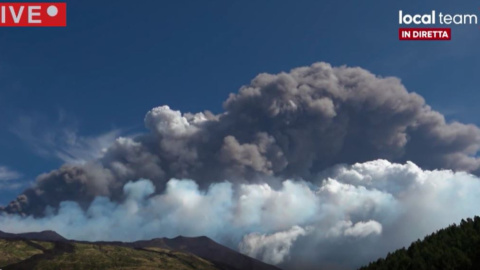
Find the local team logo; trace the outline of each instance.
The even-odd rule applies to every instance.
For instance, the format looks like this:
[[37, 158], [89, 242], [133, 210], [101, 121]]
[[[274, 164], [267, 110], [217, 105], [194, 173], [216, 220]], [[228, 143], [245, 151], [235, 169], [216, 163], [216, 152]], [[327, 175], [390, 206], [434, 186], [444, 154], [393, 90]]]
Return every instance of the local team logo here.
[[447, 14], [433, 10], [429, 13], [425, 14], [407, 14], [400, 10], [399, 13], [399, 25], [409, 25], [413, 24], [418, 26], [425, 25], [441, 25], [443, 28], [418, 28], [420, 27], [412, 28], [399, 28], [399, 40], [451, 40], [452, 32], [451, 28], [445, 28], [451, 25], [474, 25], [478, 24], [478, 17], [474, 14]]

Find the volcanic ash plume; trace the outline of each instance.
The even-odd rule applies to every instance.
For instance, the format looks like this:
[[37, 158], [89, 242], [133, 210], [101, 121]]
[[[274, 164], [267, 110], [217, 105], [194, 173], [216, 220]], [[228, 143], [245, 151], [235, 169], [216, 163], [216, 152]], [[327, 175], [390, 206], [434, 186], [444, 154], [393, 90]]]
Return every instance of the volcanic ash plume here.
[[318, 173], [336, 164], [350, 164], [383, 158], [394, 162], [412, 161], [426, 169], [444, 168], [479, 173], [480, 162], [476, 155], [480, 146], [480, 130], [475, 125], [467, 125], [456, 122], [446, 123], [444, 116], [430, 108], [421, 96], [407, 91], [397, 78], [390, 77], [384, 78], [376, 76], [361, 68], [333, 67], [325, 63], [316, 63], [311, 66], [296, 68], [287, 73], [273, 74], [260, 74], [248, 85], [242, 87], [237, 94], [231, 94], [224, 104], [225, 112], [215, 115], [209, 112], [183, 114], [166, 106], [154, 108], [145, 116], [145, 125], [149, 132], [133, 138], [119, 138], [106, 151], [102, 157], [89, 161], [82, 165], [65, 165], [58, 169], [39, 176], [35, 184], [4, 209], [8, 213], [43, 216], [46, 208], [58, 209], [62, 201], [76, 201], [85, 210], [97, 196], [107, 197], [116, 202], [121, 202], [126, 198], [122, 189], [127, 182], [142, 179], [150, 179], [159, 194], [164, 191], [168, 181], [173, 178], [184, 178], [193, 179], [203, 188], [207, 188], [210, 184], [227, 180], [233, 183], [260, 183], [288, 178], [312, 181]]

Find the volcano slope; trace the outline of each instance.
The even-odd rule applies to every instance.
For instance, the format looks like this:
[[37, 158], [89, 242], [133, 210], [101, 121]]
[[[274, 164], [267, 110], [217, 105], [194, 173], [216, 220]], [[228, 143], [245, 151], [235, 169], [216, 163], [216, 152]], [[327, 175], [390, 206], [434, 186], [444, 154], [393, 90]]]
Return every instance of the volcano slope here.
[[6, 270], [11, 269], [124, 269], [172, 269], [187, 270], [191, 269], [208, 270], [278, 270], [279, 268], [266, 264], [225, 247], [206, 237], [198, 237], [194, 238], [180, 237], [171, 239], [161, 238], [145, 241], [140, 241], [132, 243], [116, 242], [82, 242], [68, 240], [54, 232], [48, 231], [37, 233], [13, 234], [0, 231], [0, 269]]

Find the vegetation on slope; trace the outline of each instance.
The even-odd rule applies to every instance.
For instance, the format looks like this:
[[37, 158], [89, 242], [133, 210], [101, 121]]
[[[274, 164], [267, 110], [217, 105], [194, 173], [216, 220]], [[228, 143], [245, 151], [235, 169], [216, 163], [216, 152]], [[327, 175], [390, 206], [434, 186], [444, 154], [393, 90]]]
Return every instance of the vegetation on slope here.
[[155, 248], [135, 249], [126, 247], [81, 243], [62, 243], [58, 242], [54, 243], [47, 242], [16, 240], [0, 240], [0, 265], [4, 270], [13, 269], [39, 269], [43, 270], [56, 269], [73, 269], [77, 270], [112, 269], [170, 269], [187, 270], [191, 269], [208, 270], [216, 270], [220, 269], [210, 262], [193, 255], [159, 248]]
[[0, 239], [0, 268], [8, 265], [20, 262], [33, 256], [39, 254], [43, 254], [44, 250], [52, 249], [54, 245], [52, 243], [44, 242], [33, 241], [23, 240], [6, 240]]
[[359, 269], [364, 270], [383, 270], [410, 269], [414, 270], [433, 269], [463, 269], [467, 270], [472, 269], [480, 269], [480, 216], [473, 219], [462, 220], [459, 225], [453, 225], [425, 237], [423, 241], [419, 240], [411, 244], [408, 249], [403, 248], [398, 250], [391, 254], [389, 253], [385, 259], [381, 259], [371, 263], [367, 266]]

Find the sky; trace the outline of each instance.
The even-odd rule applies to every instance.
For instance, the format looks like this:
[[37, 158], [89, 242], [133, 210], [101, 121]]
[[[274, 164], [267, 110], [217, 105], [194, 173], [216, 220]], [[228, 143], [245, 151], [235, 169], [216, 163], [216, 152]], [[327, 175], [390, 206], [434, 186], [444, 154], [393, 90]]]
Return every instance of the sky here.
[[[68, 2], [68, 26], [64, 28], [5, 28], [0, 30], [0, 164], [22, 175], [20, 182], [25, 185], [34, 180], [35, 176], [55, 168], [64, 161], [51, 152], [51, 143], [71, 147], [85, 137], [95, 140], [99, 136], [112, 132], [133, 133], [143, 131], [143, 126], [138, 124], [150, 108], [168, 103], [174, 109], [193, 112], [207, 110], [219, 112], [226, 97], [248, 83], [257, 74], [263, 72], [275, 73], [319, 61], [325, 61], [335, 65], [361, 66], [379, 75], [399, 77], [408, 89], [424, 96], [434, 108], [450, 118], [470, 123], [480, 123], [476, 116], [480, 111], [477, 105], [480, 62], [477, 43], [480, 39], [480, 30], [475, 26], [453, 27], [453, 40], [449, 42], [399, 42], [397, 36], [398, 10], [427, 13], [432, 9], [469, 13], [478, 11], [475, 1], [450, 2], [445, 1], [306, 1], [143, 1], [135, 3], [121, 0], [113, 3], [82, 0]], [[0, 203], [5, 203], [15, 197], [22, 188], [15, 184], [15, 188], [0, 191]]]
[[[1, 227], [23, 230], [54, 229], [71, 238], [96, 240], [103, 235], [112, 240], [134, 240], [121, 235], [133, 226], [141, 227], [135, 239], [149, 238], [168, 231], [167, 236], [205, 234], [219, 241], [229, 236], [235, 239], [222, 243], [268, 262], [290, 264], [291, 269], [305, 256], [313, 266], [318, 258], [326, 265], [335, 253], [308, 254], [303, 251], [334, 244], [340, 261], [351, 249], [369, 243], [368, 254], [352, 258], [348, 266], [357, 265], [382, 255], [380, 251], [391, 250], [464, 217], [474, 215], [480, 182], [480, 131], [479, 106], [480, 58], [478, 51], [480, 32], [478, 25], [452, 26], [452, 41], [398, 41], [398, 10], [408, 13], [428, 13], [433, 9], [447, 13], [480, 14], [478, 2], [426, 1], [216, 1], [117, 1], [113, 2], [67, 1], [67, 28], [0, 28], [0, 206], [5, 205], [23, 193], [8, 210], [14, 211], [28, 199], [26, 211], [37, 215], [48, 204], [58, 208], [35, 222], [16, 215], [0, 219]], [[204, 215], [233, 217], [192, 228], [183, 218], [199, 219]], [[131, 215], [130, 221], [109, 236], [97, 228], [108, 228], [126, 215]], [[86, 230], [71, 230], [64, 226], [66, 220]], [[456, 213], [443, 208], [454, 197]], [[272, 254], [278, 246], [289, 247], [284, 254]], [[289, 205], [287, 216], [281, 215], [283, 202]], [[243, 196], [252, 197], [252, 204], [245, 203]], [[424, 218], [437, 221], [434, 225], [425, 223]], [[158, 223], [168, 229], [158, 232]], [[289, 253], [299, 256], [289, 262]], [[408, 229], [411, 223], [419, 224], [415, 229]], [[289, 200], [300, 197], [296, 204]]]

